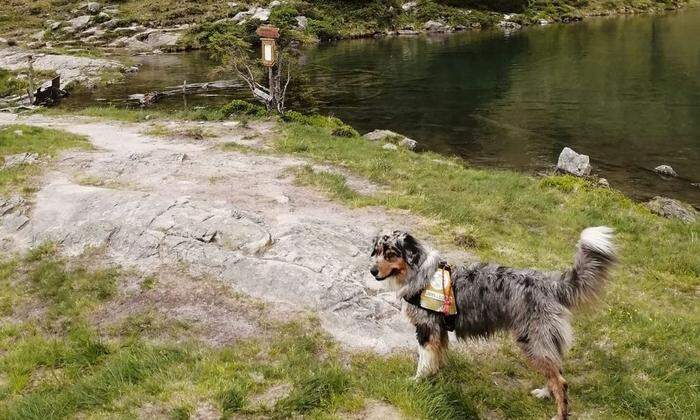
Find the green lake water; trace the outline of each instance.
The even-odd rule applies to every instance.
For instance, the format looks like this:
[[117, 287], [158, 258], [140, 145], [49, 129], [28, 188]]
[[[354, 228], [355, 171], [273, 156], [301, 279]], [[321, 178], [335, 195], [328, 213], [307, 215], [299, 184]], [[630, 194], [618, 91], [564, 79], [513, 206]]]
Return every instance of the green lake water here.
[[[663, 15], [589, 19], [582, 23], [529, 28], [508, 34], [498, 31], [471, 32], [441, 36], [394, 37], [340, 42], [303, 51], [303, 80], [296, 83], [305, 95], [296, 103], [338, 116], [363, 132], [378, 128], [392, 129], [417, 140], [427, 149], [463, 157], [469, 164], [512, 169], [533, 173], [552, 168], [565, 145], [590, 156], [596, 173], [608, 179], [611, 185], [639, 199], [662, 195], [678, 198], [700, 207], [700, 188], [690, 184], [700, 182], [700, 7]], [[124, 84], [94, 91], [92, 98], [114, 99], [188, 82], [212, 81], [211, 64], [202, 53], [140, 57], [141, 71]], [[187, 105], [218, 103], [245, 93], [214, 89], [206, 95], [187, 97]], [[659, 164], [669, 164], [681, 175], [678, 179], [662, 179], [651, 170]], [[159, 106], [185, 107], [182, 96], [170, 98]]]

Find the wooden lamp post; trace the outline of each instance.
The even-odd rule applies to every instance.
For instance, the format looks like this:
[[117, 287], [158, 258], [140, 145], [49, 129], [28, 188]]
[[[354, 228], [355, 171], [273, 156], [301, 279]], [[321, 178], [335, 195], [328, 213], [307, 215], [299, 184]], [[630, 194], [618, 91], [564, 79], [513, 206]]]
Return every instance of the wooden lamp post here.
[[268, 101], [274, 102], [276, 97], [273, 69], [277, 61], [277, 45], [276, 40], [280, 37], [278, 28], [270, 25], [263, 25], [256, 30], [256, 34], [261, 37], [261, 59], [263, 66], [268, 67], [269, 87], [269, 94], [263, 91], [253, 92], [257, 95]]

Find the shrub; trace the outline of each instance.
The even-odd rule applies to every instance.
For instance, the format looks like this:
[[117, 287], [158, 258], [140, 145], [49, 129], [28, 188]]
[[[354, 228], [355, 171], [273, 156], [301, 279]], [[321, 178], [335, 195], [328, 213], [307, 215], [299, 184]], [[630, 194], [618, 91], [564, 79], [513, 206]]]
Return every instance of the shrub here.
[[349, 138], [354, 137], [358, 137], [359, 133], [352, 127], [346, 124], [344, 124], [341, 126], [336, 128], [332, 130], [332, 135], [336, 137], [345, 137]]
[[296, 22], [295, 17], [299, 15], [299, 13], [297, 9], [289, 5], [282, 5], [272, 9], [270, 16], [270, 21], [272, 24], [281, 28], [291, 28], [296, 27]]
[[269, 116], [268, 112], [265, 108], [260, 105], [255, 104], [242, 100], [234, 100], [229, 103], [221, 107], [222, 111], [227, 117], [234, 114], [239, 115], [245, 115], [257, 117], [264, 117]]
[[340, 39], [340, 33], [337, 28], [337, 25], [332, 22], [327, 20], [323, 20], [309, 19], [308, 24], [308, 30], [314, 34], [318, 38], [322, 41]]

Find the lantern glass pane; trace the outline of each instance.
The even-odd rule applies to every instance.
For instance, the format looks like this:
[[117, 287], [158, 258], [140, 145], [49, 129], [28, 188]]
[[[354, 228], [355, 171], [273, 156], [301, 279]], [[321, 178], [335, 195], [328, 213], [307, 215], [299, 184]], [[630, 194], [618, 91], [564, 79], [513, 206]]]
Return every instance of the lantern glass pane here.
[[264, 45], [263, 56], [263, 60], [267, 62], [271, 62], [273, 59], [273, 46], [269, 44], [265, 44], [267, 45]]

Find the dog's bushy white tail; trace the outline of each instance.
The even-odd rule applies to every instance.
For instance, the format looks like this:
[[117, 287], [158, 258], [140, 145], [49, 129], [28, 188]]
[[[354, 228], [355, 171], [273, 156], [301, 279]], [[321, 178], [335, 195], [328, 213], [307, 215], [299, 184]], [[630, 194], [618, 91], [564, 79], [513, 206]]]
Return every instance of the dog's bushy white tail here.
[[609, 271], [617, 260], [614, 242], [614, 229], [607, 227], [602, 226], [588, 228], [582, 231], [574, 259], [573, 269], [564, 273], [559, 289], [559, 297], [561, 302], [568, 307], [575, 307], [588, 302], [597, 298], [604, 287]]

